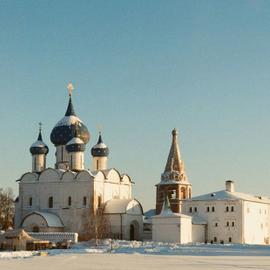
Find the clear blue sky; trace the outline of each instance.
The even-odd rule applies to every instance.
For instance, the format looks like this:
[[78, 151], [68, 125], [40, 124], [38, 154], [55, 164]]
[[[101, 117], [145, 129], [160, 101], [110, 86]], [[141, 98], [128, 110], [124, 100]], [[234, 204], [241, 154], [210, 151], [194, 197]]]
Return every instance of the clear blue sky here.
[[90, 168], [90, 147], [97, 142], [97, 125], [103, 125], [104, 140], [110, 148], [110, 166], [128, 173], [136, 183], [133, 194], [142, 202], [146, 211], [155, 204], [155, 186], [164, 168], [171, 141], [171, 131], [175, 126], [180, 132], [182, 157], [195, 195], [222, 189], [226, 179], [236, 180], [236, 189], [249, 193], [270, 195], [270, 1], [228, 1], [178, 1], [138, 0], [126, 1], [50, 1], [34, 0], [30, 1], [0, 1], [0, 88], [1, 98], [0, 115], [1, 119], [0, 146], [0, 187], [11, 187], [17, 192], [15, 180], [31, 168], [30, 144], [36, 139], [38, 122], [42, 121], [44, 125], [44, 139], [49, 146], [48, 166], [54, 166], [54, 148], [49, 139], [52, 128], [65, 112], [67, 104], [67, 82], [72, 81], [76, 89], [73, 96], [76, 112], [89, 128], [92, 136], [86, 151], [86, 165]]

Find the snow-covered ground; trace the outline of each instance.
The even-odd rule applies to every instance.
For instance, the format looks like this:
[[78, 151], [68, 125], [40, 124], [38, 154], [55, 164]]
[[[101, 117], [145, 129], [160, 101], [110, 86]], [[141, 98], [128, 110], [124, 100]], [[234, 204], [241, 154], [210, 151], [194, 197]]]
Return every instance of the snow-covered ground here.
[[152, 242], [120, 241], [105, 241], [97, 247], [88, 242], [80, 243], [67, 250], [49, 250], [42, 252], [30, 252], [26, 251], [18, 252], [0, 252], [0, 269], [9, 269], [24, 270], [29, 269], [30, 265], [33, 269], [38, 268], [39, 270], [46, 269], [63, 269], [67, 270], [72, 269], [80, 270], [87, 269], [138, 269], [142, 270], [147, 269], [182, 269], [270, 269], [270, 246], [240, 245], [224, 245], [198, 244], [188, 245], [157, 243]]
[[[82, 242], [75, 245], [70, 249], [64, 250], [59, 249], [47, 250], [41, 253], [45, 253], [49, 256], [72, 254], [106, 253], [115, 254], [133, 254], [156, 255], [169, 255], [192, 256], [270, 256], [270, 246], [256, 245], [251, 245], [229, 244], [224, 245], [216, 244], [188, 244], [186, 245], [180, 244], [163, 243], [151, 242], [127, 241], [121, 240], [106, 240], [99, 242], [98, 247], [92, 242]], [[40, 252], [34, 251], [19, 251], [17, 252], [0, 252], [0, 259], [21, 258], [33, 257], [34, 256], [39, 256]]]

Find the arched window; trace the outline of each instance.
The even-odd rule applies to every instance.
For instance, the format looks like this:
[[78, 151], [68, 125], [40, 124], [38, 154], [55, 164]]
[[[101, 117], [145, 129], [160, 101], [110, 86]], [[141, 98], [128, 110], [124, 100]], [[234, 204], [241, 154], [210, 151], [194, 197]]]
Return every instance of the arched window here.
[[51, 197], [53, 196], [49, 197], [48, 202], [48, 206], [49, 208], [53, 208], [53, 197]]
[[73, 155], [70, 155], [70, 169], [74, 168], [73, 167]]
[[181, 189], [181, 198], [179, 199], [186, 199], [186, 190], [183, 186]]
[[29, 205], [31, 208], [32, 204], [32, 197], [29, 197]]
[[86, 206], [87, 202], [87, 197], [85, 195], [83, 198], [83, 206]]
[[72, 202], [72, 199], [70, 195], [68, 198], [68, 206], [71, 206]]
[[101, 195], [99, 195], [98, 198], [98, 207], [101, 207], [102, 199]]

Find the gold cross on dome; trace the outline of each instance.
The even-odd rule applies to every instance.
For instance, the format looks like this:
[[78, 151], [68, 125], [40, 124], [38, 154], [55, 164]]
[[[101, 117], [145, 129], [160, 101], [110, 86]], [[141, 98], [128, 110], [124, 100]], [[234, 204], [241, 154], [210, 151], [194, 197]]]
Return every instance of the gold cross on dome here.
[[100, 135], [102, 131], [102, 125], [100, 124], [99, 125], [98, 123], [97, 128]]
[[42, 124], [43, 123], [39, 122], [39, 129], [40, 133], [42, 129]]
[[70, 82], [67, 87], [69, 94], [70, 97], [72, 94], [73, 89], [74, 90], [73, 84]]

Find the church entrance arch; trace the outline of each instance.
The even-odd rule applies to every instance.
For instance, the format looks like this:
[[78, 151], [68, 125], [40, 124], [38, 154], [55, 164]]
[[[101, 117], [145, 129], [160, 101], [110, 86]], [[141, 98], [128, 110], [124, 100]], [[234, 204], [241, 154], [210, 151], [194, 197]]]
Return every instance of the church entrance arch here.
[[33, 232], [37, 232], [37, 234], [40, 230], [39, 226], [35, 225], [36, 226], [33, 226], [32, 230]]
[[134, 240], [139, 240], [139, 225], [137, 221], [135, 220], [131, 222], [129, 228], [129, 238], [131, 241]]
[[133, 240], [135, 240], [135, 229], [133, 224], [131, 224], [130, 227], [130, 238], [131, 242]]

